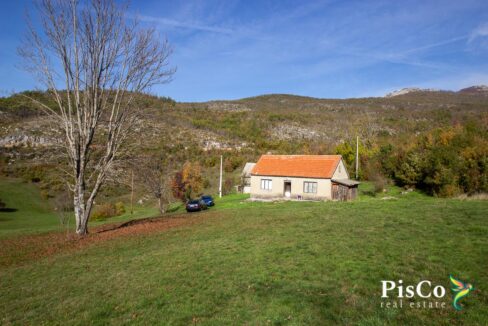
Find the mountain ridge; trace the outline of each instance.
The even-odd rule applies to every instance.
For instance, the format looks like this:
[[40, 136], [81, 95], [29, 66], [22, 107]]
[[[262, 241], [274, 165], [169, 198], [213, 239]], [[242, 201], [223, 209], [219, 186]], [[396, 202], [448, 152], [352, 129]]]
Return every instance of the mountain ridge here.
[[433, 93], [437, 92], [442, 93], [456, 93], [461, 94], [484, 95], [488, 95], [488, 86], [484, 85], [475, 85], [464, 88], [457, 90], [459, 91], [446, 90], [430, 88], [426, 88], [410, 87], [404, 88], [387, 93], [384, 97], [389, 98], [408, 94], [415, 93]]

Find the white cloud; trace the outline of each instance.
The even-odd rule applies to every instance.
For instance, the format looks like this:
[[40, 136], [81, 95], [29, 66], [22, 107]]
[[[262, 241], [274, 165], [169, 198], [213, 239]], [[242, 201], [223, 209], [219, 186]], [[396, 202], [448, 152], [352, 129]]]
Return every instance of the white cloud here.
[[480, 37], [484, 37], [488, 36], [488, 22], [486, 22], [480, 25], [472, 31], [470, 36], [469, 38], [469, 42], [470, 42]]
[[210, 26], [198, 23], [193, 22], [181, 21], [170, 19], [162, 17], [157, 17], [145, 15], [134, 15], [130, 14], [126, 17], [133, 19], [137, 19], [144, 22], [155, 23], [172, 27], [179, 27], [183, 28], [196, 30], [216, 33], [227, 34], [232, 34], [233, 30], [225, 28]]

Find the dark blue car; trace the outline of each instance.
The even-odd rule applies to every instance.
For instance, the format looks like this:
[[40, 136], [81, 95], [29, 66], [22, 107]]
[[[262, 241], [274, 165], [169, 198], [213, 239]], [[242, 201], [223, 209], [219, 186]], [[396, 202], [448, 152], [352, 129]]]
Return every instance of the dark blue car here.
[[207, 209], [207, 206], [203, 200], [198, 200], [198, 199], [196, 200], [191, 200], [186, 203], [186, 211], [189, 212], [194, 212], [203, 210]]
[[215, 205], [214, 200], [212, 197], [212, 196], [207, 195], [203, 195], [201, 198], [201, 199], [208, 207], [213, 206]]

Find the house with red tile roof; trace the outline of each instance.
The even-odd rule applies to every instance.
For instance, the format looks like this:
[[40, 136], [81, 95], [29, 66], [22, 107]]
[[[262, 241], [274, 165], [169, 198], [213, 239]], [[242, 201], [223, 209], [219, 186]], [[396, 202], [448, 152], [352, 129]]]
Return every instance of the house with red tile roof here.
[[256, 199], [276, 199], [281, 198], [285, 199], [306, 200], [347, 200], [354, 199], [357, 195], [358, 182], [350, 179], [341, 155], [262, 155], [251, 171], [251, 179], [250, 190], [251, 198]]

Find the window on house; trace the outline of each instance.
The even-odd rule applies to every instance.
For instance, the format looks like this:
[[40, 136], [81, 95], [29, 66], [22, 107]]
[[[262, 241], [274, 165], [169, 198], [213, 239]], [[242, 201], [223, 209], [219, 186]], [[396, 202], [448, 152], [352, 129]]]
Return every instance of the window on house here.
[[339, 164], [338, 171], [339, 169], [339, 173], [341, 173], [341, 164]]
[[261, 179], [261, 189], [264, 190], [272, 190], [272, 180], [270, 179]]
[[305, 181], [304, 184], [304, 193], [317, 193], [317, 182], [309, 182]]

